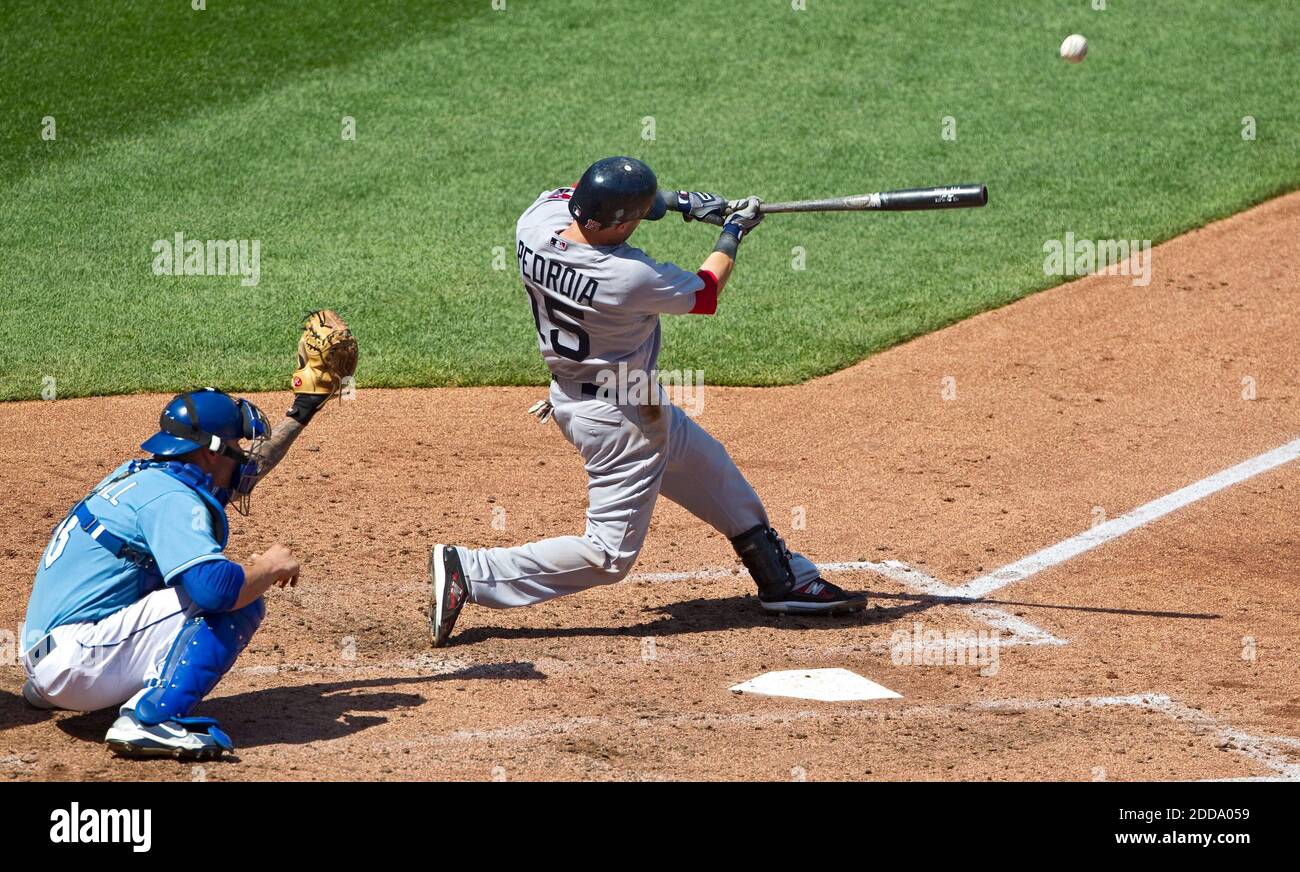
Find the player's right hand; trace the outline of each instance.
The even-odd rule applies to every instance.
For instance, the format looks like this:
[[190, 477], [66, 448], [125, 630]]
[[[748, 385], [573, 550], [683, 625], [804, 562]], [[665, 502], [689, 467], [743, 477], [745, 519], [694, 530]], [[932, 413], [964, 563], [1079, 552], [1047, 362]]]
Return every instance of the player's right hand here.
[[725, 199], [718, 195], [706, 192], [677, 191], [677, 209], [683, 213], [684, 220], [688, 221], [695, 220], [721, 227], [725, 220], [728, 203]]
[[281, 587], [296, 585], [300, 572], [300, 566], [298, 561], [286, 546], [277, 543], [273, 545], [260, 555], [254, 555], [254, 562], [265, 569], [266, 573], [274, 579], [274, 583]]

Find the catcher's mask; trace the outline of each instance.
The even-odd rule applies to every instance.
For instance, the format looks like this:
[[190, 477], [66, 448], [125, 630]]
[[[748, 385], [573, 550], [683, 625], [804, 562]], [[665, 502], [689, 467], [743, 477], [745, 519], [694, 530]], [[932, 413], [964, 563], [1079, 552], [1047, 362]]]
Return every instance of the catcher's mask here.
[[[232, 488], [213, 488], [213, 494], [224, 504], [236, 497], [234, 508], [242, 515], [248, 515], [251, 493], [259, 478], [258, 449], [269, 433], [268, 421], [260, 409], [245, 399], [236, 399], [213, 387], [176, 396], [162, 411], [159, 423], [160, 431], [141, 444], [141, 448], [158, 457], [174, 457], [205, 447], [236, 462], [237, 467], [232, 477]], [[240, 447], [239, 440], [250, 440], [251, 444], [247, 450]]]

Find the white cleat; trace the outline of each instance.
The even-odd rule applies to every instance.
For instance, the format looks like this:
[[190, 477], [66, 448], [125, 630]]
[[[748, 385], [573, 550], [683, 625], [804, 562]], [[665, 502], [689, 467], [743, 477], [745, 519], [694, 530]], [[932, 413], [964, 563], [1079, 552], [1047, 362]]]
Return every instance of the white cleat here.
[[128, 757], [173, 757], [177, 759], [196, 760], [214, 759], [226, 752], [234, 750], [232, 742], [212, 718], [187, 718], [165, 721], [155, 725], [141, 724], [133, 710], [124, 706], [120, 711], [120, 715], [107, 732], [105, 741], [116, 754]]

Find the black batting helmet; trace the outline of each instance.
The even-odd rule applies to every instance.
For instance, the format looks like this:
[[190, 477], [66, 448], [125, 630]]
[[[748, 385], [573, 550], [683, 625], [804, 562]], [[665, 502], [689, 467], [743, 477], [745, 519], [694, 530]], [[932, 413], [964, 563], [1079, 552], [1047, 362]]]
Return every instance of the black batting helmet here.
[[569, 210], [576, 221], [587, 230], [595, 230], [643, 218], [656, 221], [664, 215], [667, 207], [657, 194], [658, 188], [656, 176], [649, 166], [634, 158], [620, 156], [606, 158], [595, 162], [583, 173], [569, 202]]

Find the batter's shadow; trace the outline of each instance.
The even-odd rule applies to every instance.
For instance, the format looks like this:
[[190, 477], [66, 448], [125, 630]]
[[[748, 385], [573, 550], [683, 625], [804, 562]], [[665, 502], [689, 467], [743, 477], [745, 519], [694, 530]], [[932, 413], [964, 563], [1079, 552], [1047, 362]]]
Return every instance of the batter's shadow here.
[[880, 594], [868, 591], [868, 607], [863, 611], [840, 615], [820, 616], [800, 616], [773, 614], [763, 610], [754, 596], [738, 596], [715, 598], [700, 598], [645, 608], [645, 612], [661, 615], [655, 619], [628, 626], [580, 627], [516, 627], [512, 628], [481, 626], [464, 630], [454, 637], [454, 644], [471, 644], [492, 640], [535, 640], [586, 637], [668, 636], [765, 627], [796, 631], [867, 626], [891, 622], [936, 607], [942, 603], [921, 600], [884, 606], [870, 602]]
[[[390, 720], [385, 713], [418, 707], [428, 701], [422, 694], [387, 690], [396, 687], [410, 687], [448, 681], [483, 680], [539, 680], [547, 677], [530, 662], [516, 662], [477, 665], [449, 673], [401, 677], [382, 677], [299, 685], [282, 685], [204, 700], [193, 714], [215, 717], [231, 736], [238, 750], [273, 745], [298, 745], [347, 737]], [[117, 715], [115, 708], [60, 718], [58, 727], [73, 738], [99, 743]]]

